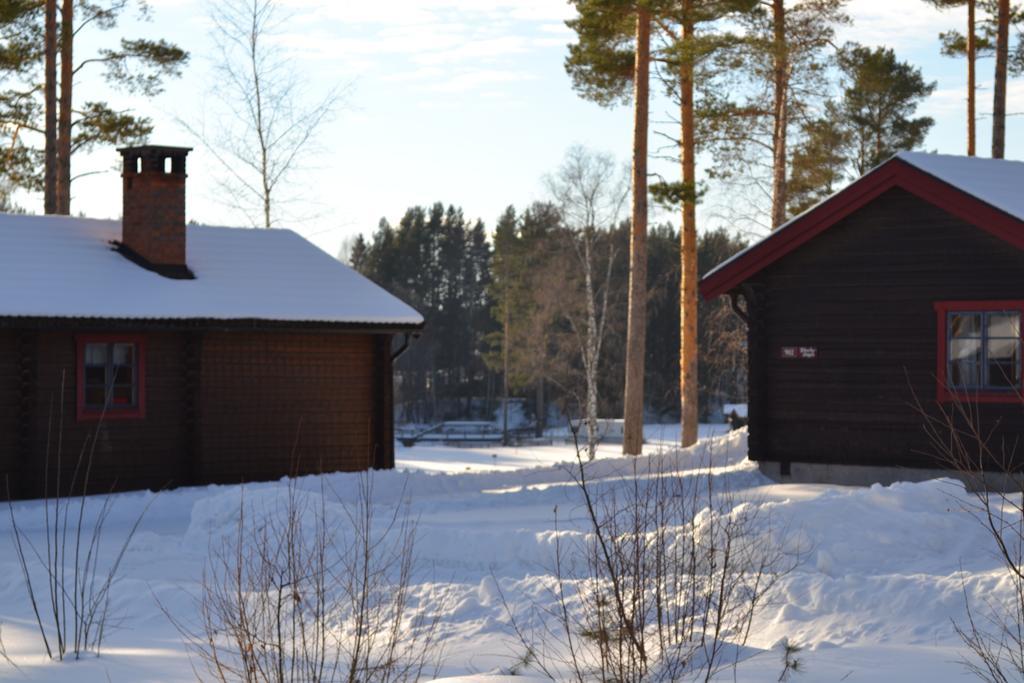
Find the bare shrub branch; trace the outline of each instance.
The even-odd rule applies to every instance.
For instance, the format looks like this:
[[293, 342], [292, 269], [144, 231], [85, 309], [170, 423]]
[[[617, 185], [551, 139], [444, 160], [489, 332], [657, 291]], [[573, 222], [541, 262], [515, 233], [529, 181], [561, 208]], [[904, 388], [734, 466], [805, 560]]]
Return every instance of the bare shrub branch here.
[[968, 653], [962, 660], [966, 669], [977, 678], [995, 683], [1024, 680], [1024, 533], [1024, 477], [1017, 458], [1017, 440], [996, 439], [996, 425], [986, 429], [978, 402], [955, 395], [948, 404], [937, 404], [928, 411], [915, 396], [915, 404], [937, 461], [950, 469], [965, 483], [969, 496], [958, 496], [962, 509], [973, 517], [986, 532], [1001, 564], [1010, 587], [1008, 597], [990, 596], [981, 605], [972, 604], [963, 570], [961, 576], [965, 607], [965, 620], [952, 622]]
[[285, 494], [262, 506], [241, 497], [236, 530], [231, 538], [211, 539], [211, 553], [197, 600], [198, 623], [193, 629], [171, 617], [197, 663], [197, 675], [224, 682], [348, 681], [352, 683], [399, 683], [418, 680], [441, 657], [436, 635], [446, 596], [439, 596], [432, 616], [416, 616], [412, 609], [416, 524], [400, 506], [382, 518], [373, 504], [373, 474], [360, 474], [357, 500], [342, 503], [342, 513], [329, 504], [325, 484], [317, 494], [302, 490], [290, 479]]
[[[110, 619], [110, 599], [124, 556], [142, 521], [156, 497], [152, 497], [141, 510], [119, 545], [114, 546], [112, 553], [104, 543], [105, 527], [114, 509], [115, 499], [111, 491], [101, 498], [89, 498], [90, 476], [103, 419], [102, 413], [91, 435], [85, 439], [75, 458], [71, 481], [63, 481], [63, 401], [65, 379], [62, 372], [55, 436], [52, 405], [48, 422], [47, 444], [44, 463], [44, 496], [42, 503], [44, 546], [41, 550], [34, 545], [18, 521], [8, 481], [6, 490], [14, 544], [27, 594], [47, 657], [60, 660], [72, 654], [76, 660], [89, 651], [99, 656]], [[32, 579], [34, 570], [42, 570], [46, 579], [45, 594]], [[55, 463], [51, 498], [51, 452]]]
[[553, 608], [540, 608], [549, 617], [538, 632], [530, 633], [504, 603], [515, 632], [526, 649], [535, 654], [538, 668], [548, 675], [566, 670], [575, 681], [706, 681], [738, 661], [755, 617], [778, 580], [799, 563], [799, 554], [787, 554], [758, 505], [742, 501], [716, 480], [710, 448], [698, 469], [682, 471], [667, 458], [637, 459], [620, 481], [610, 485], [589, 480], [586, 459], [577, 443], [577, 462], [573, 474], [582, 502], [586, 532], [576, 537], [555, 530]]

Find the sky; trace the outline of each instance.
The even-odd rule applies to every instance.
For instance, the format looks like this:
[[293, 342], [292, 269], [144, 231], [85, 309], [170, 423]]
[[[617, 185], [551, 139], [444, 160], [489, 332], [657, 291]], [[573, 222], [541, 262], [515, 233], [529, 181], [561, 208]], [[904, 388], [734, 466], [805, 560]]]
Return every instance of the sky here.
[[[304, 102], [315, 102], [334, 89], [343, 93], [338, 111], [324, 126], [293, 179], [297, 201], [289, 205], [284, 223], [333, 255], [356, 233], [370, 234], [383, 216], [394, 224], [409, 206], [441, 202], [462, 207], [467, 217], [482, 219], [490, 229], [506, 205], [521, 207], [546, 198], [543, 177], [556, 170], [569, 145], [579, 144], [615, 155], [625, 165], [630, 156], [631, 114], [628, 106], [606, 109], [577, 96], [562, 66], [572, 34], [563, 22], [572, 16], [572, 6], [560, 0], [280, 0], [287, 17], [273, 41], [307, 83]], [[116, 36], [166, 38], [192, 53], [182, 78], [168, 82], [164, 93], [148, 99], [110, 90], [97, 73], [84, 72], [77, 99], [107, 97], [115, 106], [129, 108], [154, 119], [153, 143], [194, 147], [188, 161], [187, 218], [205, 224], [246, 226], [245, 218], [225, 203], [216, 181], [224, 171], [193, 131], [217, 122], [215, 51], [207, 9], [211, 0], [152, 0], [148, 22], [129, 15], [116, 32], [91, 31], [76, 48], [82, 58]], [[915, 63], [938, 87], [918, 111], [937, 120], [923, 149], [959, 155], [965, 151], [964, 61], [939, 56], [938, 33], [965, 24], [963, 10], [938, 11], [922, 0], [851, 0], [847, 8], [854, 25], [842, 29], [838, 40], [893, 47], [899, 58]], [[122, 203], [115, 150], [101, 149], [75, 160], [74, 174], [91, 172], [73, 185], [72, 212], [94, 217], [119, 217]], [[991, 60], [979, 61], [979, 151], [986, 152], [990, 144]], [[704, 228], [723, 223], [719, 207], [740, 201], [723, 191], [712, 191], [698, 217]], [[1008, 119], [1007, 158], [1024, 158], [1024, 123], [1012, 116]], [[1008, 112], [1024, 111], [1024, 80], [1010, 80]], [[655, 129], [670, 132], [668, 102], [656, 101], [651, 111]], [[41, 195], [23, 195], [16, 199], [29, 210], [42, 211]], [[654, 170], [675, 175], [676, 166], [660, 161]], [[652, 150], [661, 143], [652, 135]]]

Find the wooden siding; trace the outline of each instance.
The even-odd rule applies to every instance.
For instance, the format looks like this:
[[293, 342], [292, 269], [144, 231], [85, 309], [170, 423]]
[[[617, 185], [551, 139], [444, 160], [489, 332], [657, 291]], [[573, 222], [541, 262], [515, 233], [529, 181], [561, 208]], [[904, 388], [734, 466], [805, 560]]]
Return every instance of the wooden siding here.
[[278, 478], [288, 473], [365, 469], [373, 465], [375, 369], [374, 339], [373, 335], [220, 332], [204, 334], [199, 385], [200, 441], [199, 480], [210, 482], [232, 482]]
[[[88, 489], [91, 493], [113, 489], [158, 488], [182, 483], [181, 455], [183, 448], [181, 412], [184, 385], [181, 358], [181, 335], [173, 333], [145, 333], [147, 401], [145, 419], [76, 420], [76, 341], [74, 332], [47, 331], [36, 334], [33, 393], [31, 411], [31, 447], [23, 484], [28, 491], [42, 492], [45, 471], [51, 479], [47, 490], [54, 491], [59, 475], [62, 490], [72, 483], [80, 454], [84, 454], [83, 462], [91, 458]], [[83, 481], [84, 465], [78, 475], [78, 486]]]
[[388, 335], [379, 335], [373, 339], [374, 367], [374, 402], [373, 406], [374, 442], [372, 457], [372, 467], [376, 469], [390, 469], [394, 467], [394, 381], [392, 351], [392, 337]]
[[13, 333], [0, 332], [0, 358], [11, 360], [0, 364], [0, 487], [4, 486], [4, 477], [17, 474], [20, 458], [19, 448], [20, 420], [22, 409], [20, 398], [20, 375], [21, 365], [18, 361], [18, 337]]
[[[943, 300], [1024, 299], [1024, 253], [902, 190], [893, 188], [758, 274], [745, 285], [745, 293], [754, 299], [750, 308], [750, 454], [753, 459], [839, 464], [926, 467], [937, 466], [922, 428], [922, 418], [914, 406], [916, 398], [933, 410], [936, 397], [936, 318], [932, 303]], [[1019, 404], [987, 404], [979, 407], [982, 423], [997, 428], [996, 440], [1024, 432], [1024, 407]], [[784, 360], [778, 356], [783, 346], [814, 346], [819, 356], [813, 360]]]
[[[12, 495], [25, 498], [44, 495], [44, 473], [49, 472], [46, 490], [53, 494], [59, 473], [62, 489], [69, 487], [81, 449], [93, 453], [89, 492], [273, 479], [294, 473], [393, 467], [390, 334], [169, 330], [117, 323], [109, 328], [145, 338], [146, 416], [140, 419], [76, 420], [76, 328], [54, 322], [46, 329], [0, 330], [0, 476], [11, 477]], [[94, 323], [88, 333], [109, 331]]]

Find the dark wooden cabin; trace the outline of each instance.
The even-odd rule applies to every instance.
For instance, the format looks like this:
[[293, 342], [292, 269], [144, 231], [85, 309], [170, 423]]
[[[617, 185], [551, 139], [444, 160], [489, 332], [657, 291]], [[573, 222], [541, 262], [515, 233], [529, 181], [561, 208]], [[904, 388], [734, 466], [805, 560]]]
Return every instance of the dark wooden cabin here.
[[749, 455], [767, 474], [787, 480], [869, 483], [933, 477], [944, 464], [926, 434], [921, 410], [936, 416], [958, 404], [971, 407], [994, 452], [1012, 451], [1024, 429], [1024, 407], [1021, 400], [1021, 318], [1024, 313], [1024, 162], [902, 152], [704, 276], [700, 286], [704, 298], [728, 295], [748, 327], [749, 385]]
[[124, 221], [104, 221], [57, 216], [0, 216], [0, 472], [14, 497], [33, 497], [72, 487], [81, 491], [88, 463], [88, 492], [272, 479], [291, 474], [393, 467], [392, 361], [423, 323], [417, 312], [291, 231], [202, 227], [185, 225], [185, 148], [147, 146], [123, 149]]

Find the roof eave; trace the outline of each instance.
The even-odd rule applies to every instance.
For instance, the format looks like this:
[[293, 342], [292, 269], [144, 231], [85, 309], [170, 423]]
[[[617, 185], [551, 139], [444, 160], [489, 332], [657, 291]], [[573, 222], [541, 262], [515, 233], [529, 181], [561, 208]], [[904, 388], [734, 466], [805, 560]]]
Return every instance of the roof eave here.
[[102, 329], [140, 329], [175, 331], [184, 330], [225, 331], [311, 331], [332, 333], [396, 334], [421, 331], [424, 327], [424, 322], [385, 322], [290, 320], [274, 320], [255, 318], [221, 319], [217, 318], [148, 318], [68, 316], [0, 316], [0, 329], [73, 329], [87, 331]]

